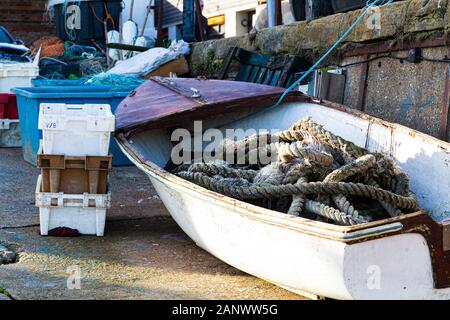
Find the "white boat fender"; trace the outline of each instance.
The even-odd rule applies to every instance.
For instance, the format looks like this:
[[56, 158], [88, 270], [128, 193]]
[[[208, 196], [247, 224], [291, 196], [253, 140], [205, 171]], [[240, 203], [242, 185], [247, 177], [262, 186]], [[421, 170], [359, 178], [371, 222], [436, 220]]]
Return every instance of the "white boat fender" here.
[[123, 36], [122, 34], [123, 40], [123, 44], [132, 45], [134, 45], [136, 40], [138, 36], [138, 28], [137, 24], [133, 21], [132, 20], [128, 20], [128, 21], [124, 23], [123, 28]]
[[[118, 31], [114, 30], [107, 32], [107, 42], [110, 43], [119, 43], [120, 41], [120, 34]], [[120, 60], [120, 51], [117, 49], [109, 49], [109, 55], [113, 60], [118, 61]]]
[[129, 20], [124, 23], [122, 30], [122, 43], [125, 44], [130, 45], [134, 45], [137, 38], [139, 34], [138, 33], [138, 26], [136, 22], [132, 20], [134, 19], [133, 18], [134, 0], [132, 0], [131, 3]]
[[[155, 40], [151, 38], [144, 35], [149, 16], [152, 10], [152, 8], [153, 0], [150, 0], [147, 9], [144, 21], [140, 35], [136, 40], [135, 45], [150, 48], [154, 47], [155, 41]], [[155, 30], [152, 30], [152, 36], [154, 31]], [[156, 38], [156, 37], [157, 36], [153, 37]]]

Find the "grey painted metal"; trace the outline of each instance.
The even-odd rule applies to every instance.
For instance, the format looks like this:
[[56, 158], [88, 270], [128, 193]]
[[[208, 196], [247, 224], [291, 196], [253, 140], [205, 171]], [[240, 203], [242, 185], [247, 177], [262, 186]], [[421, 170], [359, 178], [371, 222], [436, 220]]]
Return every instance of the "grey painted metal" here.
[[196, 1], [192, 0], [184, 0], [183, 3], [183, 28], [182, 32], [183, 40], [189, 42], [193, 42], [197, 41], [195, 32], [196, 18], [194, 6]]
[[275, 16], [275, 0], [267, 0], [268, 16], [268, 27], [273, 27], [276, 25]]

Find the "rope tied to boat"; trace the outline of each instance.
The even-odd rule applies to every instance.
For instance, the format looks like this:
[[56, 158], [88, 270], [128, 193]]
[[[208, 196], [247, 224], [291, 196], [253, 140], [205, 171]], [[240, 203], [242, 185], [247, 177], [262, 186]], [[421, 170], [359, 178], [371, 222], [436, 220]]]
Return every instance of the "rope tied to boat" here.
[[[177, 175], [201, 186], [224, 195], [284, 212], [290, 215], [329, 221], [341, 225], [354, 225], [369, 222], [381, 217], [391, 217], [418, 210], [418, 206], [415, 196], [409, 190], [409, 179], [392, 158], [380, 153], [373, 153], [329, 132], [308, 117], [296, 123], [288, 130], [272, 134], [254, 135], [239, 141], [228, 141], [219, 147], [220, 151], [227, 147], [233, 153], [244, 153], [246, 161], [250, 159], [249, 155], [253, 152], [264, 152], [275, 154], [274, 161], [267, 165], [247, 163], [233, 166], [223, 160], [206, 163], [183, 164], [174, 171]], [[258, 138], [263, 138], [267, 143], [263, 146]]]

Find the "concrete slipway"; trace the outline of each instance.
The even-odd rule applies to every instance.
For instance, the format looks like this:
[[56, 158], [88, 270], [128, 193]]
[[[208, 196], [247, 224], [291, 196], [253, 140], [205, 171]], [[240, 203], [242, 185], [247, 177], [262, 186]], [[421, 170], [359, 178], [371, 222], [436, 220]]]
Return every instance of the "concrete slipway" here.
[[[105, 237], [52, 238], [39, 236], [38, 210], [34, 205], [34, 191], [39, 171], [21, 159], [20, 149], [0, 149], [0, 244], [18, 252], [18, 263], [0, 266], [0, 300], [9, 299], [8, 295], [15, 299], [303, 299], [301, 297], [246, 274], [223, 263], [196, 246], [183, 232], [168, 215], [162, 203], [152, 190], [147, 178], [134, 167], [114, 168], [111, 179], [113, 206], [109, 212]], [[68, 290], [67, 285], [68, 269], [77, 265], [81, 273], [81, 290]]]

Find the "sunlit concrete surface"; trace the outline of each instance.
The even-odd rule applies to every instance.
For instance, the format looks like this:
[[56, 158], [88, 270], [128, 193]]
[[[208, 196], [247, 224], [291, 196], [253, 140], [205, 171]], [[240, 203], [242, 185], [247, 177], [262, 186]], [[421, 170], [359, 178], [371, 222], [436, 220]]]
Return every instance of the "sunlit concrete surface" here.
[[[16, 299], [303, 299], [301, 297], [237, 270], [220, 261], [196, 246], [175, 223], [170, 217], [145, 176], [134, 167], [114, 168], [110, 181], [113, 197], [113, 206], [108, 215], [105, 238], [91, 237], [65, 238], [43, 237], [39, 235], [38, 209], [34, 205], [35, 185], [39, 171], [21, 159], [20, 149], [0, 149], [0, 243], [18, 252], [19, 262], [0, 266], [0, 300], [8, 298], [5, 293]], [[81, 280], [77, 280], [77, 272], [81, 273]]]

